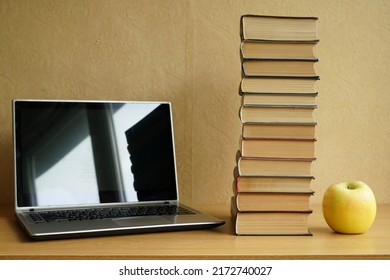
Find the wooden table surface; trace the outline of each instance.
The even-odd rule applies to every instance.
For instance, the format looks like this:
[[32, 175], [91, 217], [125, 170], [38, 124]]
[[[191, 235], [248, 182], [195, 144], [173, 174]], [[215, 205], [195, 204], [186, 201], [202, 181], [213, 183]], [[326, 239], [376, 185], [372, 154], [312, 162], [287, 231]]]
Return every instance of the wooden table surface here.
[[214, 229], [174, 232], [156, 233], [116, 236], [73, 239], [48, 241], [32, 241], [28, 239], [15, 220], [12, 205], [0, 205], [0, 259], [390, 259], [390, 205], [378, 205], [378, 211], [375, 223], [367, 233], [358, 235], [345, 235], [333, 233], [325, 223], [319, 205], [312, 207], [314, 211], [309, 220], [309, 227], [314, 236], [237, 236], [233, 234], [233, 228], [230, 219], [230, 207], [226, 205], [198, 205], [197, 208], [224, 219], [227, 224]]

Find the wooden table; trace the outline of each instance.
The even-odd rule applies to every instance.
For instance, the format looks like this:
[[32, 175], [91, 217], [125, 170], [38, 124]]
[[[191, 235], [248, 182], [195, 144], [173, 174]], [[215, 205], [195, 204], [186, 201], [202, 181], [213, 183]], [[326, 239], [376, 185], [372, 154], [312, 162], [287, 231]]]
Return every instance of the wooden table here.
[[390, 259], [390, 205], [379, 205], [376, 221], [372, 227], [367, 233], [359, 235], [345, 235], [333, 233], [327, 226], [322, 216], [320, 206], [313, 206], [314, 213], [310, 217], [309, 225], [314, 236], [273, 236], [234, 236], [231, 220], [229, 206], [225, 205], [212, 206], [208, 204], [196, 207], [226, 220], [226, 224], [218, 228], [206, 230], [142, 234], [132, 235], [45, 241], [30, 241], [18, 226], [13, 215], [12, 205], [1, 205], [0, 210], [0, 259]]

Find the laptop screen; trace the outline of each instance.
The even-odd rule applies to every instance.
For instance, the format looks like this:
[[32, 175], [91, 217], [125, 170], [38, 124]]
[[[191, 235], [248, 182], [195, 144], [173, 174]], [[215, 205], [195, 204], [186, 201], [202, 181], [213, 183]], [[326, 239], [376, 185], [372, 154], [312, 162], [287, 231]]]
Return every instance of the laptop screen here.
[[18, 207], [58, 206], [126, 202], [164, 201], [177, 199], [177, 185], [173, 134], [170, 103], [144, 102], [42, 101], [15, 100], [14, 105], [14, 127], [16, 198]]

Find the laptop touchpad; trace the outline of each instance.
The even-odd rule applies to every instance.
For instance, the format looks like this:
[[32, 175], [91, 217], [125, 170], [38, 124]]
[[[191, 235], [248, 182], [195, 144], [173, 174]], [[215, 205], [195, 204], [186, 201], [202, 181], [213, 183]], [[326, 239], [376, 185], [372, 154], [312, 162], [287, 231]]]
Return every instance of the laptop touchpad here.
[[149, 225], [168, 224], [172, 222], [168, 220], [168, 219], [162, 216], [145, 216], [141, 217], [135, 217], [123, 218], [113, 219], [113, 222], [120, 226], [140, 226]]

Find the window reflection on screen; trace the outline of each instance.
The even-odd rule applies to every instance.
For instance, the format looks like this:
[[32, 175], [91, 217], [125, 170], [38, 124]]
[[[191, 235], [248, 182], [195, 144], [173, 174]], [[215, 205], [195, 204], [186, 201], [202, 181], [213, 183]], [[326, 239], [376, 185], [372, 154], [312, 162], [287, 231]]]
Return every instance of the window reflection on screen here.
[[160, 104], [141, 104], [137, 107], [131, 106], [130, 104], [126, 104], [114, 113], [113, 117], [115, 134], [118, 150], [118, 154], [119, 158], [122, 177], [126, 199], [128, 201], [137, 201], [137, 195], [134, 189], [133, 182], [133, 176], [131, 172], [131, 162], [129, 159], [129, 153], [127, 149], [128, 144], [125, 136], [125, 132], [131, 127], [142, 119], [157, 107]]
[[[93, 157], [91, 141], [91, 137], [87, 137], [52, 167], [36, 178], [35, 183], [38, 205], [59, 205], [72, 204], [95, 203], [99, 203], [99, 197]], [[40, 155], [37, 153], [35, 162], [39, 162]], [[43, 149], [42, 153], [46, 153]]]
[[[166, 199], [176, 199], [175, 166], [174, 164], [169, 105], [163, 106], [159, 103], [90, 103], [32, 102], [20, 104], [24, 108], [16, 113], [17, 133], [17, 182], [18, 191], [17, 196], [18, 206], [48, 206], [76, 204], [91, 204], [117, 202], [131, 202]], [[136, 138], [144, 139], [141, 133], [149, 133], [153, 130], [154, 139], [158, 139], [158, 144], [146, 149], [140, 157], [153, 159], [148, 165], [146, 172], [154, 172], [148, 177], [153, 179], [153, 191], [148, 184], [146, 191], [143, 184], [151, 183], [140, 180], [138, 172], [138, 179], [134, 180], [134, 162], [131, 158], [129, 145], [127, 132], [137, 126]], [[144, 124], [146, 120], [152, 120], [153, 126], [140, 129]], [[134, 186], [138, 181], [138, 191]], [[143, 190], [140, 198], [140, 189]], [[139, 172], [140, 165], [136, 167]]]

